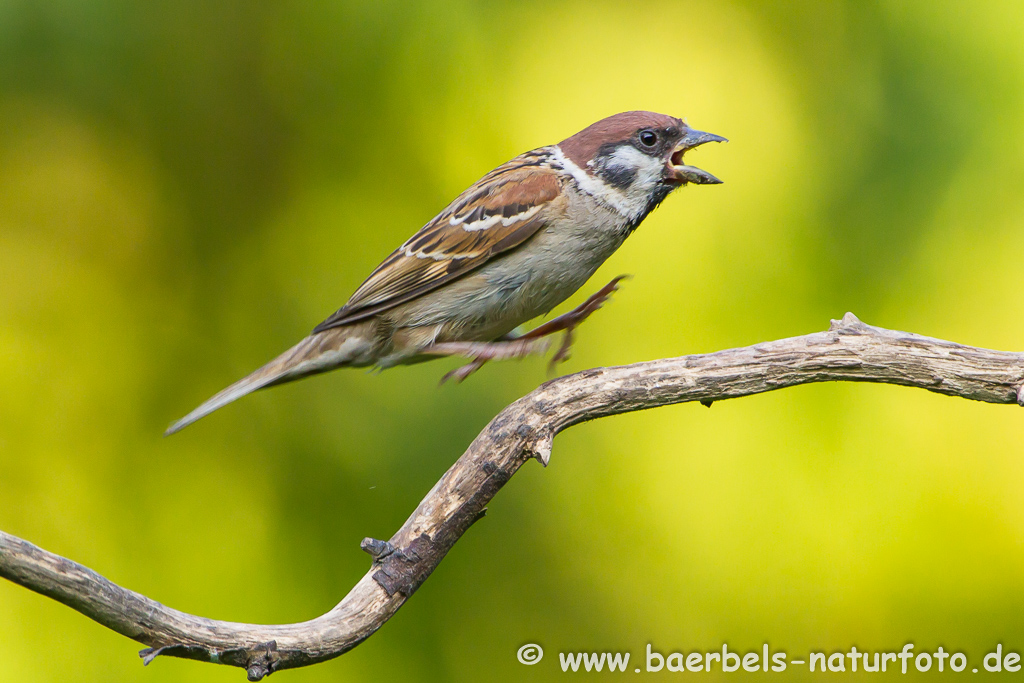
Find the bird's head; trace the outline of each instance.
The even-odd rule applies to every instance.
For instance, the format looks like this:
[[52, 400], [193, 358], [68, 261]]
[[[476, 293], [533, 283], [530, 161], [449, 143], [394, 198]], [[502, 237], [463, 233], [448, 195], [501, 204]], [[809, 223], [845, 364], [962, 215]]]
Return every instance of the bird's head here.
[[723, 182], [704, 170], [684, 164], [683, 157], [687, 151], [708, 142], [726, 142], [724, 137], [692, 129], [680, 119], [667, 115], [644, 111], [632, 111], [617, 114], [601, 120], [561, 142], [558, 146], [564, 156], [592, 179], [600, 181], [608, 193], [617, 194], [630, 203], [644, 201], [656, 205], [672, 190], [688, 183], [701, 184], [717, 184]]

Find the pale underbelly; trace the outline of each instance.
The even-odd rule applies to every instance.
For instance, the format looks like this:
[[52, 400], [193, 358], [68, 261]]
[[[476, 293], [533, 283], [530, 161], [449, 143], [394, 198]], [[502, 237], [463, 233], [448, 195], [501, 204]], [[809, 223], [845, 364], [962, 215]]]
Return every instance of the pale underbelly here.
[[621, 243], [622, 237], [595, 236], [573, 242], [564, 240], [555, 244], [551, 235], [538, 235], [539, 242], [534, 249], [520, 250], [498, 258], [465, 277], [402, 307], [398, 327], [419, 328], [434, 341], [490, 341], [508, 333], [529, 320], [546, 314], [579, 290]]

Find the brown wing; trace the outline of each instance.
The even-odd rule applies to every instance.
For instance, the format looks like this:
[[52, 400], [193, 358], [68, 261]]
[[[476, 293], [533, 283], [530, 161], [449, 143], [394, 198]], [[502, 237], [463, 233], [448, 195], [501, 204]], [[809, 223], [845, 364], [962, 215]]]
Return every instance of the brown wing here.
[[315, 328], [316, 332], [358, 321], [418, 297], [476, 269], [498, 254], [505, 252], [523, 243], [543, 226], [542, 207], [558, 196], [560, 187], [558, 176], [544, 164], [547, 154], [543, 149], [526, 153], [495, 169], [465, 191], [443, 211], [382, 262], [352, 296], [344, 306]]

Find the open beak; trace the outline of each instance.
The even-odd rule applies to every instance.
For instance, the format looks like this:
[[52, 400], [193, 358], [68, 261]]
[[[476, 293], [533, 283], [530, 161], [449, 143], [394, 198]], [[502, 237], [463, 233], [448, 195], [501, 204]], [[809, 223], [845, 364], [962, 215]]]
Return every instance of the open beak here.
[[671, 155], [668, 162], [666, 171], [668, 182], [676, 182], [684, 185], [688, 183], [701, 184], [719, 184], [723, 182], [704, 170], [683, 164], [683, 156], [689, 150], [709, 142], [729, 142], [726, 138], [706, 132], [688, 129], [683, 138], [678, 142]]

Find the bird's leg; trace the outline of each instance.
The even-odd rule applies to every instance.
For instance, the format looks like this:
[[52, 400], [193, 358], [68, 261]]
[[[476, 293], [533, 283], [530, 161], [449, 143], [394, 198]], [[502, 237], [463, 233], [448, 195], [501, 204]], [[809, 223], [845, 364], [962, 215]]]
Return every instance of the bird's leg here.
[[448, 373], [442, 378], [441, 383], [453, 378], [460, 382], [484, 365], [489, 360], [500, 360], [523, 357], [546, 352], [550, 345], [548, 337], [561, 331], [566, 332], [562, 343], [550, 361], [549, 371], [559, 362], [567, 359], [572, 345], [574, 329], [601, 306], [618, 289], [618, 283], [627, 276], [618, 276], [576, 308], [547, 322], [520, 336], [506, 335], [493, 342], [441, 342], [424, 349], [423, 353], [434, 355], [458, 355], [472, 358], [471, 362]]
[[443, 342], [434, 344], [421, 351], [426, 354], [447, 356], [451, 355], [472, 358], [471, 362], [447, 373], [441, 379], [441, 384], [453, 378], [460, 383], [490, 360], [501, 360], [525, 357], [529, 355], [545, 353], [550, 345], [550, 340], [542, 338], [528, 338], [505, 335], [494, 342]]
[[573, 334], [574, 329], [605, 303], [618, 288], [618, 283], [628, 276], [620, 275], [608, 283], [576, 308], [545, 323], [519, 337], [519, 339], [530, 339], [541, 338], [561, 331], [565, 331], [562, 343], [551, 359], [549, 365], [549, 371], [553, 370], [556, 364], [569, 358], [571, 347], [574, 340]]

